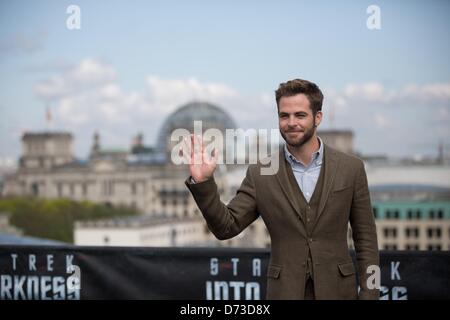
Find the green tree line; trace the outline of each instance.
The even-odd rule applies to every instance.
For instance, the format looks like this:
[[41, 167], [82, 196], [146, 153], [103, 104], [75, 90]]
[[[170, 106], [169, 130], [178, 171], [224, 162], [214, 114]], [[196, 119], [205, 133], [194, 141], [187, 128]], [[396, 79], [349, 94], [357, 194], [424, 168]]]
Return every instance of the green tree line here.
[[74, 222], [79, 221], [138, 215], [140, 213], [135, 209], [123, 206], [114, 206], [103, 204], [99, 204], [86, 201], [76, 201], [68, 199], [46, 199], [22, 197], [0, 199], [0, 212], [5, 212], [10, 214], [10, 224], [23, 230], [24, 234], [30, 236], [52, 239], [69, 243], [73, 243], [73, 238]]

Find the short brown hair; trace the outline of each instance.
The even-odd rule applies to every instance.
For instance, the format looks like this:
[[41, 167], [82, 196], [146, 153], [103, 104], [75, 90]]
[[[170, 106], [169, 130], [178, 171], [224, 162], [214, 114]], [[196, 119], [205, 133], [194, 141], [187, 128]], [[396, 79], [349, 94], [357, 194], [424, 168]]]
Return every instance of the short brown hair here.
[[275, 91], [277, 106], [279, 109], [279, 104], [281, 97], [287, 97], [292, 96], [298, 94], [305, 94], [308, 99], [310, 103], [310, 107], [314, 115], [318, 112], [322, 110], [323, 96], [322, 92], [316, 84], [312, 82], [306, 80], [300, 79], [294, 79], [280, 84], [277, 90]]

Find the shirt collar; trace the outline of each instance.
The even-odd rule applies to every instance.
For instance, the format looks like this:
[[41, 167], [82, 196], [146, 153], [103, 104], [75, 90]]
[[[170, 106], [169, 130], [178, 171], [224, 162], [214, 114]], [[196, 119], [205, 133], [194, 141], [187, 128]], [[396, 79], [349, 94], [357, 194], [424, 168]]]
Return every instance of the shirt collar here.
[[[319, 166], [322, 164], [324, 148], [322, 139], [319, 137], [317, 137], [319, 142], [319, 149], [314, 152], [313, 151], [311, 164], [315, 162], [315, 165]], [[285, 157], [291, 165], [296, 164], [300, 164], [298, 165], [304, 166], [301, 162], [296, 159], [289, 151], [286, 144], [284, 145]]]

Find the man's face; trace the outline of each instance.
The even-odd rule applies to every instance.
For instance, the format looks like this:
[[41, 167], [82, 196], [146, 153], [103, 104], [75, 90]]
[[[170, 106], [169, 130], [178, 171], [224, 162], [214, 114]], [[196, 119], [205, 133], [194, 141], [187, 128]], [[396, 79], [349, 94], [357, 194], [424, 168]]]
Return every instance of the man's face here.
[[297, 95], [286, 97], [282, 97], [279, 102], [279, 106], [278, 115], [280, 132], [287, 144], [293, 147], [300, 147], [311, 139], [315, 133], [316, 127], [320, 124], [322, 116], [322, 112], [319, 110], [314, 118], [308, 98], [303, 94], [295, 94]]

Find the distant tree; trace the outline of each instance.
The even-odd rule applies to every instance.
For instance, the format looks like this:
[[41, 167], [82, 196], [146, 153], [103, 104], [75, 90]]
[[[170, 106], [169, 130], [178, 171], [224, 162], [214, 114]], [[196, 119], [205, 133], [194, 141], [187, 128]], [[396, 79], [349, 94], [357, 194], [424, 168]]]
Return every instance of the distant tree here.
[[110, 204], [98, 204], [86, 201], [77, 201], [66, 199], [43, 199], [28, 197], [16, 197], [12, 198], [4, 198], [0, 199], [0, 212], [7, 212], [11, 215], [10, 220], [11, 224], [23, 230], [25, 235], [45, 238], [57, 240], [69, 243], [73, 243], [73, 237], [74, 221], [80, 221], [127, 216], [133, 216], [141, 214], [136, 209], [125, 206], [114, 206]]

